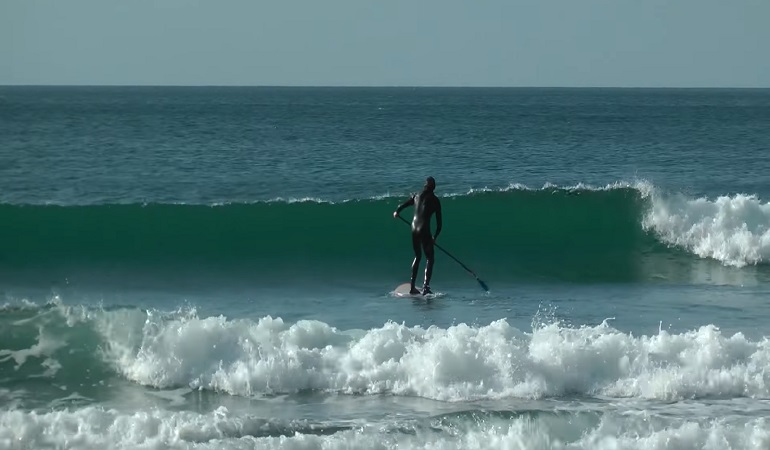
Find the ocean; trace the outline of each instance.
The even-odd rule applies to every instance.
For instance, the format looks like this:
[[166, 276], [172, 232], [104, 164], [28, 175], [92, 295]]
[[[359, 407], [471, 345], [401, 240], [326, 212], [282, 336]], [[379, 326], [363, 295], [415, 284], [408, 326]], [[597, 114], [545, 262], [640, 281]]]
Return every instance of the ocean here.
[[[5, 87], [0, 92], [0, 449], [769, 449], [770, 439], [770, 89], [672, 89], [148, 87]], [[426, 176], [435, 177], [444, 217], [431, 288], [440, 295], [431, 299], [396, 298], [394, 288], [409, 280], [412, 252], [408, 226], [391, 215], [398, 205], [423, 186]]]

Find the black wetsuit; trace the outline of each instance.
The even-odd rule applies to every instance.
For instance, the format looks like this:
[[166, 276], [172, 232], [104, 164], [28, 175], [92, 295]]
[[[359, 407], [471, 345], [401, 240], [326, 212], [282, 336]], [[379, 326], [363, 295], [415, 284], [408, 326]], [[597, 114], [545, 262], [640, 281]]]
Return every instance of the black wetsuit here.
[[[425, 278], [423, 288], [423, 293], [431, 292], [429, 287], [433, 269], [434, 257], [434, 241], [441, 232], [442, 225], [441, 202], [431, 189], [425, 188], [419, 193], [414, 195], [398, 207], [396, 214], [409, 205], [416, 206], [412, 223], [412, 243], [415, 257], [412, 264], [411, 281], [411, 290], [415, 292], [415, 283], [419, 265], [424, 250], [426, 258]], [[431, 236], [431, 217], [435, 212], [436, 218], [436, 228], [435, 235]]]

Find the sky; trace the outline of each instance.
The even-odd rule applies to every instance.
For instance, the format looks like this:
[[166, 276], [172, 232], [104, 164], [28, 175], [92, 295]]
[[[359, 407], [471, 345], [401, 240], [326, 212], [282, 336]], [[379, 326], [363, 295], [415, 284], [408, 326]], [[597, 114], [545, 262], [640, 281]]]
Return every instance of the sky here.
[[302, 86], [529, 86], [552, 87], [770, 87], [770, 0], [206, 0], [0, 0], [0, 85], [237, 85]]

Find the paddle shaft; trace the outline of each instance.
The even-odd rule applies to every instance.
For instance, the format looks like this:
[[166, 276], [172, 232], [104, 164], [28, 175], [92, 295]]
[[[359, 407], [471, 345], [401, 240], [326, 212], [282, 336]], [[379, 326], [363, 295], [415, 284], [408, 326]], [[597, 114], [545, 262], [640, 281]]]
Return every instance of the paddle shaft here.
[[[489, 291], [487, 286], [474, 272], [458, 259], [438, 244], [434, 242], [434, 246], [436, 247], [456, 262], [471, 275], [472, 275], [485, 291]], [[408, 221], [399, 215], [396, 216], [408, 225], [412, 226]]]

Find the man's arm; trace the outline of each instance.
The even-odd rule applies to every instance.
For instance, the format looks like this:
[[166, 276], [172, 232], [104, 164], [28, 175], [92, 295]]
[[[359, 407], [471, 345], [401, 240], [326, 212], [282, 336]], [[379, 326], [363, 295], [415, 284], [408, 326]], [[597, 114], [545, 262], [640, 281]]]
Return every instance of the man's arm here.
[[393, 217], [396, 218], [401, 211], [405, 208], [409, 206], [414, 205], [414, 196], [413, 194], [410, 198], [400, 205], [398, 207], [394, 213], [393, 212]]
[[441, 231], [442, 227], [442, 213], [440, 200], [439, 200], [437, 196], [436, 201], [436, 206], [437, 204], [435, 215], [436, 213], [436, 229], [434, 237], [434, 241], [437, 239]]

